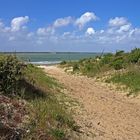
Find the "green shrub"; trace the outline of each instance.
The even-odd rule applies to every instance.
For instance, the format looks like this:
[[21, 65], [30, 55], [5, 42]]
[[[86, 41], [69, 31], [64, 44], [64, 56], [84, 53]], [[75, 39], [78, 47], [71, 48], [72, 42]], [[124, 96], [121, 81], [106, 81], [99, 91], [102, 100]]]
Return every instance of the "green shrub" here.
[[64, 61], [61, 62], [60, 65], [64, 65], [68, 63], [64, 60]]
[[112, 61], [113, 55], [112, 53], [107, 53], [109, 54], [104, 55], [102, 59], [101, 57], [101, 62], [99, 63], [103, 64], [101, 65], [108, 64]]
[[76, 62], [73, 66], [73, 70], [74, 72], [79, 70], [79, 66]]
[[65, 67], [73, 67], [73, 71], [76, 72], [80, 72], [82, 74], [90, 76], [94, 76], [100, 73], [103, 73], [114, 69], [116, 70], [125, 69], [129, 67], [131, 65], [135, 65], [135, 63], [138, 67], [140, 64], [140, 48], [136, 48], [130, 52], [127, 52], [127, 53], [121, 50], [122, 51], [117, 51], [115, 54], [111, 53], [107, 53], [102, 56], [99, 57], [99, 56], [92, 58], [88, 58], [82, 59], [78, 61], [74, 62], [71, 62], [70, 65], [65, 65]]
[[123, 57], [118, 57], [113, 60], [112, 61], [111, 65], [115, 70], [119, 70], [125, 67], [125, 63], [123, 59]]
[[8, 56], [3, 57], [0, 61], [0, 90], [3, 94], [8, 95], [12, 95], [20, 93], [17, 91], [19, 90], [18, 87], [18, 83], [21, 78], [22, 78], [23, 72], [23, 66], [21, 62], [19, 62], [15, 56], [10, 55]]
[[129, 56], [129, 58], [128, 58], [131, 63], [137, 63], [140, 59], [140, 49], [138, 48], [134, 48], [136, 49], [132, 50]]
[[115, 55], [117, 58], [117, 56], [121, 56], [124, 55], [124, 51], [122, 49], [121, 51], [117, 51]]
[[88, 72], [93, 70], [93, 65], [89, 63], [85, 65], [85, 70]]
[[105, 82], [107, 82], [120, 83], [124, 85], [126, 85], [126, 87], [130, 88], [131, 94], [137, 95], [140, 91], [140, 70], [137, 68], [133, 68], [133, 69], [125, 73], [118, 73], [116, 74], [112, 77]]

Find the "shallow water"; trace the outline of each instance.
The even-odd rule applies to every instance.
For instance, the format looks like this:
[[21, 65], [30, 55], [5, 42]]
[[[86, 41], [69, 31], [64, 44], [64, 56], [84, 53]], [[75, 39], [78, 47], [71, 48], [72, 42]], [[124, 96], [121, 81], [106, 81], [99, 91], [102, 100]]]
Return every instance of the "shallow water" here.
[[66, 61], [70, 61], [79, 60], [85, 58], [95, 57], [96, 56], [101, 54], [99, 53], [73, 53], [69, 52], [71, 53], [66, 52], [60, 53], [61, 52], [57, 53], [49, 53], [41, 52], [43, 53], [36, 52], [38, 53], [16, 53], [17, 56], [21, 59], [28, 62], [35, 64], [55, 64], [60, 63], [60, 62], [65, 60]]

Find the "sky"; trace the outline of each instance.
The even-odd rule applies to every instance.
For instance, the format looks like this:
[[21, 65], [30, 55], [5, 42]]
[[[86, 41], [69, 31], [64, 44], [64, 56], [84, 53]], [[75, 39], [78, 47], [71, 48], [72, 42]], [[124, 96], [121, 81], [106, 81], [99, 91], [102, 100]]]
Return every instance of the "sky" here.
[[113, 52], [117, 50], [122, 50], [129, 51], [135, 47], [140, 48], [140, 15], [139, 17], [140, 9], [140, 0], [0, 0], [0, 51], [10, 51], [39, 52], [78, 52], [103, 52], [101, 51]]

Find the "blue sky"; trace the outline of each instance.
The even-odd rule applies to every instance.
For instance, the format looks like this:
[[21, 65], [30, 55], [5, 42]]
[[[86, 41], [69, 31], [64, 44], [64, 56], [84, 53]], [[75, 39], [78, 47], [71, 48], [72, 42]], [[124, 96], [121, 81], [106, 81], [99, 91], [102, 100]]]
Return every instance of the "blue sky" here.
[[140, 0], [0, 0], [1, 4], [0, 5], [0, 51], [65, 51], [77, 51], [96, 52], [104, 50], [107, 51], [113, 51], [122, 49], [127, 51], [132, 49], [134, 47], [139, 47], [140, 41], [140, 19], [139, 15], [140, 11]]

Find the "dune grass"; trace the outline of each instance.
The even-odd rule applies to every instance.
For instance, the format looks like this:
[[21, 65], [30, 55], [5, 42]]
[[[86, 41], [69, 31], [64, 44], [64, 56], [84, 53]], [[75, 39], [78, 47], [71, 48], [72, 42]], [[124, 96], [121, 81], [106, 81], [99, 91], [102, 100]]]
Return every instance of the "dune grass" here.
[[[11, 98], [15, 98], [20, 101], [21, 100], [26, 102], [26, 111], [28, 115], [24, 123], [24, 120], [22, 126], [23, 133], [19, 136], [21, 140], [22, 139], [26, 140], [33, 139], [38, 140], [42, 139], [55, 140], [63, 140], [67, 138], [70, 134], [72, 131], [76, 131], [77, 127], [76, 124], [73, 119], [71, 113], [66, 110], [63, 103], [59, 101], [58, 96], [58, 95], [63, 93], [61, 93], [63, 86], [57, 82], [54, 78], [48, 76], [42, 69], [30, 64], [26, 64], [23, 62], [19, 61], [16, 57], [17, 56], [4, 55], [6, 56], [0, 56], [0, 94], [2, 94], [10, 99]], [[14, 135], [16, 134], [11, 134]]]
[[[29, 132], [25, 139], [30, 139], [34, 138], [35, 139], [39, 139], [43, 137], [45, 138], [47, 137], [51, 139], [56, 139], [60, 140], [66, 138], [70, 132], [71, 131], [75, 131], [76, 125], [72, 118], [70, 113], [67, 113], [62, 103], [61, 105], [56, 96], [59, 94], [61, 94], [60, 90], [62, 87], [55, 79], [48, 76], [46, 74], [42, 69], [29, 65], [26, 72], [26, 80], [31, 82], [38, 90], [30, 92], [32, 96], [29, 98], [29, 92], [27, 89], [25, 92], [26, 96], [27, 94], [28, 96], [24, 98], [27, 98], [29, 102], [30, 117], [29, 122], [30, 123], [26, 126], [29, 128]], [[35, 94], [34, 97], [32, 94]]]
[[[63, 62], [59, 65], [67, 69], [70, 67], [72, 69], [72, 73], [80, 74], [85, 75], [89, 77], [99, 77], [99, 75], [101, 75], [108, 76], [109, 78], [110, 79], [106, 80], [108, 82], [119, 83], [126, 86], [128, 89], [129, 87], [131, 92], [130, 94], [138, 95], [140, 90], [140, 49], [138, 48], [136, 48], [131, 51], [132, 52], [127, 53], [123, 51], [118, 51], [115, 53], [114, 54], [112, 53], [105, 54], [101, 56], [97, 56], [96, 58], [91, 58], [83, 59], [79, 61], [75, 62]], [[121, 73], [119, 72], [123, 70], [125, 72]], [[110, 73], [110, 76], [107, 75], [107, 73]], [[114, 73], [115, 71], [115, 75], [112, 75], [113, 72]], [[110, 78], [111, 74], [113, 78]], [[131, 66], [131, 70], [130, 68]]]
[[136, 96], [137, 95], [140, 93], [140, 69], [138, 68], [136, 69], [130, 70], [124, 73], [118, 73], [112, 76], [110, 79], [106, 80], [107, 82], [111, 82], [121, 84], [126, 86], [126, 88], [129, 88], [130, 92], [128, 95], [131, 95], [132, 94]]

